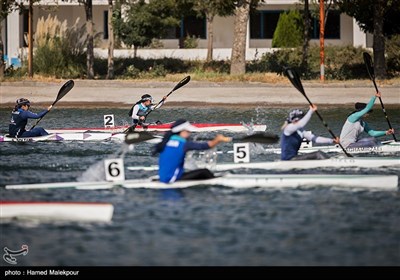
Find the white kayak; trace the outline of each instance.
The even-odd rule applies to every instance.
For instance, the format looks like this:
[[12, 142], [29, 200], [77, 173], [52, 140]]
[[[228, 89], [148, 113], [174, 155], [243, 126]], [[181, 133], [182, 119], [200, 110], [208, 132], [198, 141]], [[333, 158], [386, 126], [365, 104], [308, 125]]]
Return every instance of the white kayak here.
[[[347, 167], [370, 168], [377, 168], [389, 166], [400, 167], [400, 158], [371, 157], [355, 157], [351, 158], [345, 157], [339, 157], [337, 158], [332, 158], [320, 160], [275, 161], [263, 162], [237, 163], [222, 163], [204, 166], [205, 167], [215, 171], [228, 171], [234, 169], [246, 168], [249, 169], [263, 169], [280, 170], [303, 169], [328, 168], [343, 168]], [[140, 170], [149, 171], [158, 170], [158, 165], [151, 165], [149, 166], [131, 166], [126, 168], [129, 170]]]
[[[396, 153], [400, 152], [400, 142], [396, 142], [392, 140], [383, 142], [380, 146], [367, 147], [351, 148], [347, 148], [346, 151], [351, 154], [370, 153], [388, 154], [392, 153]], [[310, 143], [303, 143], [300, 149], [299, 148], [299, 153], [305, 154], [306, 153], [311, 153], [317, 151], [321, 151], [327, 153], [343, 153], [343, 151], [339, 145], [315, 146]], [[264, 150], [268, 153], [281, 154], [281, 149], [279, 148], [267, 148]], [[231, 150], [230, 153], [234, 153]]]
[[55, 188], [73, 188], [82, 190], [109, 189], [114, 187], [135, 188], [160, 189], [185, 188], [196, 186], [203, 186], [218, 185], [236, 188], [248, 188], [257, 187], [268, 188], [322, 186], [356, 187], [383, 190], [397, 190], [398, 184], [398, 175], [344, 175], [338, 174], [334, 175], [316, 174], [274, 174], [270, 175], [266, 174], [227, 174], [223, 176], [205, 180], [191, 180], [179, 181], [171, 184], [167, 184], [156, 181], [152, 178], [127, 180], [116, 182], [83, 182], [49, 183], [33, 184], [11, 185], [7, 185], [5, 189], [32, 189]]
[[[77, 141], [95, 142], [96, 141], [118, 141], [120, 142], [125, 140], [125, 133], [114, 133], [90, 132], [92, 133], [85, 132], [81, 133], [80, 131], [76, 133], [52, 133], [48, 135], [43, 136], [31, 137], [25, 137], [21, 138], [9, 137], [6, 135], [0, 135], [0, 142], [41, 142], [45, 141], [48, 142]], [[160, 138], [155, 138], [144, 142], [156, 143], [160, 142]]]
[[302, 169], [329, 168], [342, 168], [347, 167], [370, 168], [376, 168], [393, 166], [400, 167], [400, 158], [369, 157], [358, 157], [356, 158], [342, 157], [332, 158], [320, 160], [303, 160], [283, 161], [261, 162], [239, 163], [228, 163], [216, 164], [213, 170], [219, 171], [223, 171], [242, 168], [253, 169], [264, 169], [279, 170]]
[[[196, 132], [224, 131], [238, 132], [259, 131], [265, 131], [267, 127], [266, 125], [257, 124], [245, 125], [247, 124], [217, 123], [190, 123], [196, 127]], [[59, 133], [98, 132], [120, 133], [129, 128], [129, 125], [123, 125], [125, 126], [103, 127], [81, 128], [70, 128], [48, 129], [47, 131], [50, 133]], [[150, 124], [147, 126], [137, 126], [134, 130], [138, 132], [145, 131], [151, 132], [152, 131], [167, 131], [171, 129], [172, 122], [168, 123], [160, 124]]]
[[108, 203], [77, 202], [27, 202], [5, 201], [0, 201], [0, 219], [16, 219], [55, 220], [59, 221], [60, 220], [92, 222], [107, 222], [111, 221], [113, 214], [113, 205]]

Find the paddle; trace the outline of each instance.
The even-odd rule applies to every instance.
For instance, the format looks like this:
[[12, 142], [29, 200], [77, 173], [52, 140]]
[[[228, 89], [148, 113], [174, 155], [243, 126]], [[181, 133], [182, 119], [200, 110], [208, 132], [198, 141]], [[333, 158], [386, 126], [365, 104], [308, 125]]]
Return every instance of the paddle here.
[[[277, 143], [279, 140], [279, 136], [274, 134], [266, 133], [255, 133], [257, 134], [248, 135], [244, 137], [236, 139], [232, 139], [232, 141], [237, 142], [249, 142], [265, 144], [270, 144]], [[148, 132], [144, 131], [145, 132], [136, 132], [128, 133], [125, 138], [125, 142], [128, 144], [134, 144], [142, 142], [153, 139], [158, 137]]]
[[[52, 107], [53, 106], [62, 98], [74, 87], [74, 82], [73, 80], [69, 80], [61, 87], [59, 91], [56, 100], [52, 103]], [[39, 118], [36, 122], [31, 128], [32, 129], [36, 126], [45, 115], [43, 117]]]
[[[166, 96], [167, 97], [169, 97], [173, 92], [187, 84], [190, 80], [191, 77], [189, 76], [187, 76], [181, 80]], [[161, 99], [158, 103], [154, 108], [154, 109], [147, 112], [145, 116], [146, 117], [153, 111], [157, 109], [160, 104], [165, 100], [163, 99]]]
[[[305, 92], [300, 79], [298, 75], [295, 71], [290, 68], [285, 68], [284, 71], [286, 75], [295, 88], [303, 95], [311, 106], [313, 106], [312, 102], [310, 100], [307, 96]], [[332, 131], [322, 117], [318, 111], [317, 109], [315, 112], [321, 121], [328, 130], [330, 134], [331, 134], [333, 138], [336, 138], [335, 134]], [[343, 151], [348, 157], [352, 157], [344, 148], [339, 142], [339, 145]]]
[[[166, 96], [168, 98], [173, 92], [187, 84], [190, 80], [191, 77], [189, 76], [187, 76], [181, 80]], [[154, 108], [153, 110], [150, 110], [145, 114], [145, 118], [153, 111], [157, 109], [158, 109], [159, 105], [164, 101], [164, 98], [160, 100]], [[127, 133], [133, 126], [137, 126], [134, 124], [123, 131], [123, 133]]]
[[[374, 70], [371, 57], [367, 52], [363, 52], [363, 57], [365, 65], [366, 65], [367, 71], [371, 80], [373, 81], [374, 86], [376, 90], [376, 92], [379, 92], [378, 88], [375, 81], [375, 77]], [[380, 96], [379, 99], [383, 111], [387, 122], [390, 129], [392, 129], [392, 127], [387, 114], [382, 100]], [[392, 134], [393, 137], [396, 142], [397, 142], [397, 140], [395, 136], [395, 134]]]

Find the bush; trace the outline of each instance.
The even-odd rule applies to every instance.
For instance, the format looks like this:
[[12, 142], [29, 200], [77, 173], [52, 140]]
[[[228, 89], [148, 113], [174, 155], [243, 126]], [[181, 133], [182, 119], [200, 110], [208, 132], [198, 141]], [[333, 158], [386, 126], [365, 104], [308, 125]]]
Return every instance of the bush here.
[[49, 16], [45, 21], [42, 17], [38, 22], [34, 40], [36, 45], [36, 49], [33, 58], [33, 64], [36, 73], [52, 76], [59, 78], [74, 78], [81, 77], [85, 72], [85, 64], [86, 58], [85, 53], [86, 39], [81, 39], [86, 37], [86, 30], [84, 25], [78, 27], [79, 18], [76, 22], [75, 25], [68, 29], [65, 20], [62, 24], [56, 17], [52, 18]]
[[386, 56], [387, 70], [389, 75], [394, 77], [400, 75], [400, 35], [396, 34], [386, 41]]
[[301, 46], [302, 42], [303, 34], [303, 20], [299, 11], [295, 10], [291, 10], [291, 11], [281, 14], [278, 21], [277, 26], [274, 33], [272, 41], [272, 47], [277, 48], [285, 47], [289, 48]]
[[[281, 49], [271, 53], [264, 54], [259, 63], [252, 66], [259, 71], [268, 72], [274, 72], [283, 75], [283, 67], [289, 66], [296, 70], [303, 78], [310, 79], [315, 79], [319, 77], [320, 73], [320, 49], [318, 45], [311, 45], [309, 49], [308, 67], [304, 69], [301, 65], [302, 57], [302, 48], [286, 49]], [[362, 54], [365, 50], [360, 47], [356, 48], [351, 46], [325, 46], [325, 77], [328, 79], [339, 79], [337, 80], [353, 79], [368, 78], [368, 74], [366, 71]]]

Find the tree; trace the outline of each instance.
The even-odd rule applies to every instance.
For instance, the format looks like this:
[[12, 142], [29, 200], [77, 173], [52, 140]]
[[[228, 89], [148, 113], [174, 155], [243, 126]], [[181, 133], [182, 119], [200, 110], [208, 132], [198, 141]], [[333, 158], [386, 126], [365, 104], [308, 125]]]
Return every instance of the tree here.
[[122, 8], [122, 7], [116, 10], [116, 18], [114, 18], [114, 25], [116, 33], [118, 36], [126, 45], [134, 47], [134, 57], [136, 57], [138, 47], [145, 47], [150, 45], [153, 38], [160, 38], [167, 33], [169, 27], [177, 26], [179, 23], [178, 19], [174, 16], [175, 13], [173, 0], [151, 0], [147, 1], [143, 0], [130, 0], [128, 5]]
[[85, 12], [86, 18], [87, 41], [87, 58], [86, 62], [87, 70], [87, 78], [89, 79], [93, 79], [94, 77], [94, 32], [93, 13], [93, 9], [92, 0], [78, 0], [78, 2], [84, 5]]
[[400, 0], [340, 0], [338, 2], [341, 11], [355, 18], [363, 31], [373, 33], [373, 41], [374, 63], [375, 73], [378, 78], [385, 79], [387, 75], [385, 56], [385, 36], [387, 37], [400, 32], [400, 26], [399, 22], [400, 14]]
[[309, 7], [309, 0], [305, 0], [304, 3], [303, 22], [304, 22], [303, 37], [303, 45], [302, 64], [302, 68], [307, 70], [308, 66], [308, 52], [310, 37], [310, 33], [311, 21]]
[[260, 2], [263, 2], [263, 0], [238, 0], [234, 1], [235, 7], [234, 16], [235, 14], [234, 23], [234, 38], [231, 57], [230, 75], [238, 75], [246, 73], [246, 63], [245, 59], [246, 51], [247, 27], [249, 16], [250, 10], [256, 8]]
[[0, 78], [4, 77], [5, 66], [4, 57], [4, 44], [2, 40], [2, 26], [1, 24], [14, 9], [16, 9], [15, 0], [1, 0], [0, 3]]
[[272, 42], [272, 47], [279, 47], [292, 48], [300, 46], [302, 41], [303, 35], [303, 23], [302, 18], [298, 10], [292, 10], [287, 12], [280, 15], [274, 34]]
[[209, 62], [213, 59], [213, 21], [215, 16], [217, 15], [222, 17], [226, 16], [233, 15], [235, 8], [234, 1], [230, 0], [190, 0], [193, 1], [193, 9], [200, 15], [205, 15], [207, 23], [207, 56], [206, 60]]
[[114, 34], [112, 20], [114, 13], [113, 4], [113, 0], [108, 0], [108, 62], [107, 79], [113, 79], [114, 77]]

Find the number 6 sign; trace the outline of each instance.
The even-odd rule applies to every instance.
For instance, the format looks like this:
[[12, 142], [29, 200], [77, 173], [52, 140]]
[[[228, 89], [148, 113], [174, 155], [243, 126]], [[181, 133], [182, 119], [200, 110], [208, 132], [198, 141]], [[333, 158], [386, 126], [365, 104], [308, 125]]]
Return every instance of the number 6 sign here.
[[125, 180], [124, 167], [124, 163], [122, 158], [118, 158], [120, 159], [109, 159], [104, 161], [105, 167], [106, 182], [107, 181], [123, 181]]

